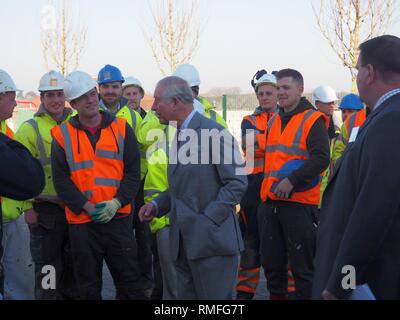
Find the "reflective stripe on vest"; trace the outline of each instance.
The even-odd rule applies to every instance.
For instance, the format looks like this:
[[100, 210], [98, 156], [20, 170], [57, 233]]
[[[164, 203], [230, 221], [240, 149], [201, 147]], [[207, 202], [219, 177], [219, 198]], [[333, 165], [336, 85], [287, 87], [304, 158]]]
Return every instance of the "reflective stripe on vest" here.
[[[317, 120], [322, 117], [325, 121], [325, 125], [328, 125], [327, 119], [320, 111], [309, 110], [304, 112], [297, 114], [292, 117], [284, 130], [282, 130], [279, 118], [273, 117], [269, 132], [266, 151], [266, 166], [264, 174], [264, 178], [261, 189], [261, 195], [262, 201], [266, 201], [267, 197], [273, 200], [279, 200], [271, 190], [273, 184], [278, 182], [283, 177], [279, 174], [281, 169], [288, 161], [295, 160], [309, 160], [309, 155], [307, 148], [307, 138], [310, 131]], [[319, 203], [320, 191], [319, 193], [320, 183], [315, 186], [305, 191], [294, 192], [290, 199], [284, 199], [288, 201], [316, 205]], [[320, 173], [321, 178], [323, 173]]]
[[[292, 155], [298, 155], [304, 157], [309, 157], [309, 152], [306, 150], [300, 148], [301, 140], [303, 132], [305, 122], [313, 115], [313, 110], [309, 110], [305, 115], [299, 127], [297, 128], [295, 136], [293, 142], [292, 146], [289, 147], [281, 144], [270, 146], [267, 145], [266, 149], [266, 153], [272, 153], [276, 151], [280, 151], [287, 154]], [[272, 126], [276, 118], [276, 114], [270, 121], [269, 127], [272, 128]]]
[[134, 131], [135, 131], [136, 125], [136, 115], [135, 111], [128, 107], [130, 113], [131, 119], [131, 126], [133, 130]]
[[[244, 119], [250, 122], [255, 129], [252, 129], [252, 133], [255, 141], [251, 151], [253, 151], [253, 159], [251, 159], [251, 155], [246, 153], [246, 147], [244, 144], [243, 147], [246, 161], [249, 167], [253, 167], [248, 169], [248, 174], [256, 174], [264, 172], [264, 164], [267, 133], [268, 128], [268, 124], [275, 115], [275, 113], [267, 112], [260, 112], [255, 115], [255, 114], [244, 117]], [[246, 133], [242, 140], [242, 144], [246, 143]]]
[[149, 190], [144, 190], [144, 197], [152, 197], [156, 194], [158, 194], [162, 192], [162, 191], [155, 189], [147, 189]]
[[[348, 136], [349, 138], [351, 134], [353, 129], [356, 127], [361, 127], [364, 122], [365, 122], [366, 118], [366, 111], [367, 110], [363, 109], [356, 112], [355, 112], [350, 116], [346, 122], [346, 127]], [[346, 143], [347, 145], [347, 140]]]
[[[64, 150], [68, 165], [70, 169], [70, 177], [72, 181], [76, 186], [89, 201], [96, 203], [110, 200], [115, 197], [123, 177], [124, 168], [123, 157], [124, 152], [126, 120], [124, 119], [116, 118], [110, 126], [101, 129], [100, 138], [96, 145], [97, 149], [93, 150], [92, 144], [84, 131], [75, 128], [68, 122], [56, 127], [52, 128], [52, 135]], [[72, 224], [77, 224], [90, 222], [91, 218], [87, 213], [83, 211], [79, 214], [75, 214], [66, 206], [66, 214], [68, 222]], [[126, 215], [131, 213], [131, 205], [129, 204], [116, 211], [120, 214]]]
[[27, 121], [32, 127], [34, 130], [36, 134], [37, 140], [37, 146], [39, 153], [39, 160], [42, 165], [43, 166], [52, 164], [51, 163], [51, 158], [46, 155], [43, 139], [40, 133], [39, 129], [38, 124], [35, 120], [36, 119], [31, 119]]
[[351, 132], [355, 125], [357, 112], [354, 112], [350, 117], [348, 123], [347, 130], [350, 137]]
[[93, 166], [93, 161], [91, 160], [79, 162], [74, 161], [72, 145], [71, 138], [68, 130], [67, 123], [63, 123], [60, 127], [64, 140], [66, 158], [70, 168], [71, 173], [72, 172], [77, 171], [83, 169], [92, 168]]

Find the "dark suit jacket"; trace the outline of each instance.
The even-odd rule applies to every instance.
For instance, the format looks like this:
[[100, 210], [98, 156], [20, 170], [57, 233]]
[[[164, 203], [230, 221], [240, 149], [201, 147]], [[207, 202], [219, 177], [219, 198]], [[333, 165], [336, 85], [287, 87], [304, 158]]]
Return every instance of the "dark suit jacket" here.
[[346, 299], [351, 293], [351, 289], [345, 291], [342, 286], [342, 279], [347, 274], [342, 274], [342, 268], [347, 265], [355, 266], [357, 284], [367, 283], [375, 295], [377, 299], [400, 299], [400, 93], [389, 99], [371, 113], [359, 131], [356, 141], [349, 144], [344, 154], [338, 163], [324, 194], [317, 240], [317, 247], [313, 288], [313, 299], [320, 299], [322, 291], [326, 288], [339, 298]]
[[[224, 152], [231, 154], [239, 152], [239, 148], [231, 135], [227, 133], [231, 139], [219, 139], [218, 134], [223, 130], [222, 126], [213, 121], [206, 118], [196, 112], [188, 126], [199, 140], [191, 140], [180, 147], [179, 153], [186, 152], [186, 154], [197, 158], [199, 164], [192, 163], [182, 164], [184, 163], [171, 164], [175, 157], [170, 153], [168, 172], [169, 188], [166, 192], [162, 193], [155, 199], [160, 213], [170, 213], [170, 237], [172, 257], [177, 260], [181, 236], [188, 259], [196, 259], [214, 256], [234, 255], [243, 250], [243, 244], [237, 217], [234, 211], [234, 206], [240, 202], [247, 188], [247, 177], [243, 175], [238, 175], [236, 171], [238, 167], [235, 163], [223, 163]], [[214, 130], [214, 140], [201, 135], [201, 129]], [[203, 143], [208, 140], [208, 147]], [[207, 161], [201, 163], [202, 158]]]
[[45, 184], [44, 174], [42, 166], [38, 160], [33, 157], [27, 148], [26, 148], [20, 143], [9, 138], [0, 132], [0, 154], [1, 158], [0, 163], [0, 196], [2, 196], [17, 200], [26, 200], [35, 197], [41, 193]]

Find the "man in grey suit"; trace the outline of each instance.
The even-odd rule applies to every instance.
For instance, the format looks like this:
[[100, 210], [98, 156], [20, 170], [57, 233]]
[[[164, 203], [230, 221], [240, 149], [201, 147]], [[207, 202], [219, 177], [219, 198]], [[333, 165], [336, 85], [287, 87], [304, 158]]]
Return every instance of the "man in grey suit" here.
[[358, 90], [370, 113], [363, 125], [353, 131], [350, 135], [349, 143], [343, 155], [337, 164], [323, 197], [318, 234], [313, 287], [313, 299], [348, 299], [356, 285], [367, 284], [377, 299], [400, 299], [400, 142], [400, 38], [387, 35], [368, 40], [360, 46], [360, 54], [357, 66], [358, 71], [357, 80]]
[[[176, 120], [177, 132], [176, 138], [171, 147], [168, 170], [169, 189], [151, 202], [142, 207], [139, 213], [141, 220], [148, 221], [155, 216], [162, 216], [170, 211], [170, 235], [171, 253], [176, 265], [178, 284], [177, 282], [178, 299], [232, 299], [239, 260], [239, 254], [243, 247], [238, 221], [234, 208], [239, 203], [247, 188], [247, 177], [240, 174], [239, 161], [241, 157], [238, 145], [232, 136], [217, 123], [202, 116], [193, 109], [193, 94], [187, 82], [177, 77], [168, 77], [161, 80], [157, 85], [154, 95], [155, 100], [152, 109], [164, 125]], [[184, 144], [185, 137], [190, 139]]]

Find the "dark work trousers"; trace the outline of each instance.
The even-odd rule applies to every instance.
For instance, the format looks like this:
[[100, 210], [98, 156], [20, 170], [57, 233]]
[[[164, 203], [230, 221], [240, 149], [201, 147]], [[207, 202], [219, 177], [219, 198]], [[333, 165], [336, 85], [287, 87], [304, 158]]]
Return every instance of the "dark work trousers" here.
[[137, 256], [137, 248], [135, 239], [132, 230], [132, 214], [127, 217], [118, 217], [105, 224], [90, 222], [82, 224], [70, 224], [69, 226], [72, 254], [75, 272], [81, 299], [88, 300], [101, 300], [102, 279], [103, 261], [105, 260], [112, 276], [116, 289], [116, 298], [122, 300], [145, 299], [144, 291], [145, 287]]
[[137, 245], [138, 258], [139, 264], [145, 283], [145, 290], [153, 289], [154, 285], [152, 266], [151, 236], [151, 233], [147, 222], [142, 223], [140, 221], [138, 213], [140, 209], [144, 204], [144, 181], [141, 182], [140, 188], [134, 202], [133, 225], [134, 232]]
[[3, 221], [1, 207], [1, 203], [0, 205], [0, 291], [1, 299], [4, 295], [4, 273], [2, 264], [3, 252], [2, 242], [3, 234]]
[[151, 248], [153, 255], [153, 268], [154, 286], [151, 297], [152, 300], [162, 300], [163, 294], [163, 281], [160, 263], [158, 251], [157, 240], [156, 234], [151, 234]]
[[[34, 203], [33, 208], [38, 214], [38, 224], [33, 226], [29, 226], [30, 232], [30, 249], [33, 260], [35, 264], [35, 300], [78, 299], [78, 292], [73, 270], [70, 244], [69, 241], [68, 224], [65, 215], [65, 210], [56, 204], [45, 202]], [[49, 265], [53, 266], [56, 273], [56, 285], [55, 289], [43, 287], [42, 282], [49, 273], [44, 267]]]
[[316, 247], [316, 236], [318, 211], [317, 206], [279, 201], [268, 201], [260, 204], [258, 214], [260, 241], [261, 262], [264, 270], [267, 281], [267, 286], [271, 296], [287, 296], [288, 280], [288, 258], [289, 260], [295, 282], [296, 292], [296, 299], [311, 299], [312, 282], [314, 269], [313, 261]]
[[255, 271], [261, 267], [259, 247], [260, 246], [258, 225], [257, 212], [260, 202], [260, 189], [264, 173], [260, 173], [258, 174], [248, 175], [248, 188], [241, 202], [241, 220], [240, 218], [241, 229], [243, 236], [245, 249], [241, 252], [240, 261], [240, 267], [238, 275], [239, 279], [239, 282], [237, 286], [237, 298], [253, 298], [259, 279], [259, 271]]

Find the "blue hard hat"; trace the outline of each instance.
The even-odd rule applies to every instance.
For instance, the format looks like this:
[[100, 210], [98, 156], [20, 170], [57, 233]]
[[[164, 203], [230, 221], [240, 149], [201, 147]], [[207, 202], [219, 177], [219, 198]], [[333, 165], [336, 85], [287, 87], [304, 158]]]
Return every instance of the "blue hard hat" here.
[[[281, 181], [285, 178], [286, 178], [294, 171], [295, 171], [304, 165], [305, 161], [300, 159], [295, 159], [287, 162], [283, 165], [279, 171], [278, 176], [279, 182], [276, 182], [275, 182], [271, 188], [271, 190], [275, 190], [276, 187], [280, 181]], [[309, 183], [303, 182], [299, 184], [294, 187], [293, 192], [303, 192], [311, 189], [318, 185], [322, 179], [321, 176], [318, 176]]]
[[98, 78], [98, 84], [102, 84], [114, 82], [119, 82], [123, 83], [125, 80], [121, 72], [117, 67], [110, 65], [106, 65], [99, 71]]
[[359, 110], [364, 109], [364, 105], [359, 96], [355, 94], [351, 93], [343, 97], [339, 107], [339, 109]]

